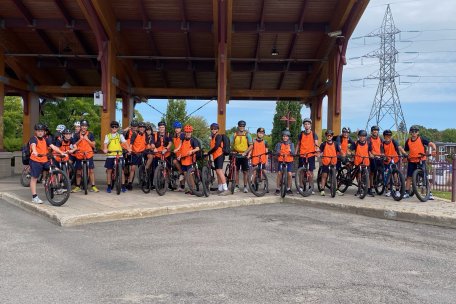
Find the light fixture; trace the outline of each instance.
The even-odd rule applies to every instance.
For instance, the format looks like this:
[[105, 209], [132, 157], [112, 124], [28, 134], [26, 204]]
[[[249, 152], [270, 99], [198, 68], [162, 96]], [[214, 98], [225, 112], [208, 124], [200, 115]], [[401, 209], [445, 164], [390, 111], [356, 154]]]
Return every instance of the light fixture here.
[[327, 35], [332, 38], [335, 38], [342, 35], [342, 31], [340, 30], [335, 30], [337, 31], [328, 32]]
[[272, 48], [271, 53], [272, 56], [278, 56], [279, 54], [277, 47], [277, 41], [278, 35], [276, 34]]
[[67, 81], [65, 81], [61, 86], [61, 88], [66, 89], [68, 89], [72, 87], [72, 85]]

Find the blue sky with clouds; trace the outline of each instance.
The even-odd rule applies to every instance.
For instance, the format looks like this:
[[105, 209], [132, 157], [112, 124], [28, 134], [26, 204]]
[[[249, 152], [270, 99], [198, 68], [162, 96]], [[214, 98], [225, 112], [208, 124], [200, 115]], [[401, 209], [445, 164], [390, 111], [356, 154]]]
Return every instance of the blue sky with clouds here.
[[[399, 0], [395, 1], [371, 0], [350, 41], [347, 52], [347, 64], [344, 68], [342, 103], [342, 125], [349, 126], [353, 129], [364, 128], [367, 122], [378, 85], [378, 80], [359, 80], [372, 74], [375, 75], [379, 68], [378, 58], [357, 58], [378, 49], [380, 42], [378, 38], [365, 38], [361, 37], [377, 30], [381, 25], [388, 2], [391, 8], [396, 27], [402, 31], [396, 38], [396, 47], [399, 51], [396, 69], [401, 76], [396, 82], [397, 87], [407, 125], [418, 124], [437, 129], [456, 128], [454, 121], [456, 114], [456, 21], [456, 0]], [[227, 128], [234, 127], [239, 119], [247, 120], [247, 125], [252, 131], [261, 126], [270, 132], [275, 109], [275, 101], [230, 101], [227, 107]], [[194, 114], [204, 116], [209, 123], [216, 121], [216, 101], [213, 101]], [[158, 122], [161, 115], [143, 103], [136, 106], [147, 121]], [[208, 101], [188, 100], [186, 112], [191, 113]], [[159, 110], [166, 113], [167, 100], [153, 100], [148, 102]], [[326, 100], [323, 107], [323, 127], [326, 127]], [[309, 109], [303, 108], [302, 115], [309, 116]]]

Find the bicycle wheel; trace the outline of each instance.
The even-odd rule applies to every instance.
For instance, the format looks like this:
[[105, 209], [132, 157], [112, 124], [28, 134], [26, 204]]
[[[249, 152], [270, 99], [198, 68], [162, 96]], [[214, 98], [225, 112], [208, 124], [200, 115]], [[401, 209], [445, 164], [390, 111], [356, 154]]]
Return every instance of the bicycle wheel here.
[[166, 170], [163, 165], [158, 165], [154, 173], [154, 184], [156, 192], [161, 196], [162, 196], [166, 193], [168, 186], [168, 177], [167, 179], [168, 174], [166, 174], [165, 170]]
[[66, 174], [62, 170], [58, 169], [53, 169], [55, 170], [50, 171], [47, 179], [45, 182], [45, 193], [48, 200], [53, 206], [62, 206], [68, 199], [70, 195], [70, 185], [69, 180]]
[[115, 178], [115, 182], [116, 194], [119, 195], [120, 195], [122, 184], [122, 166], [120, 161], [119, 160], [116, 166]]
[[429, 199], [430, 193], [430, 186], [429, 182], [426, 176], [425, 178], [424, 171], [421, 169], [416, 169], [413, 173], [412, 178], [412, 182], [413, 190], [417, 197], [421, 202], [425, 202]]
[[29, 167], [28, 165], [23, 168], [22, 173], [20, 178], [20, 182], [22, 186], [27, 187], [31, 186], [30, 185], [31, 173], [30, 165]]
[[209, 168], [206, 166], [205, 165], [202, 169], [202, 179], [204, 195], [207, 197], [210, 195], [211, 179], [212, 178], [211, 175]]
[[231, 194], [234, 194], [234, 192], [236, 184], [236, 170], [235, 168], [231, 168], [230, 173], [230, 178], [229, 187]]
[[83, 185], [82, 183], [84, 190], [84, 194], [87, 195], [88, 193], [88, 167], [86, 162], [85, 161], [82, 165], [82, 173]]
[[337, 173], [337, 187], [340, 192], [344, 193], [348, 188], [351, 184], [351, 180], [349, 174], [349, 170], [346, 166], [339, 168], [339, 169]]
[[282, 170], [282, 177], [280, 190], [280, 194], [283, 199], [286, 195], [286, 193], [288, 182], [288, 176], [287, 169], [285, 166]]
[[[141, 186], [145, 180], [146, 175], [145, 168], [144, 164], [141, 164], [139, 167], [138, 181], [138, 185]], [[132, 180], [133, 182], [134, 180], [134, 176]]]
[[320, 166], [318, 170], [317, 179], [317, 183], [318, 191], [320, 192], [326, 189], [323, 188], [325, 187], [321, 187], [322, 173], [322, 167]]
[[248, 185], [250, 190], [255, 196], [260, 197], [264, 196], [268, 191], [268, 180], [265, 172], [259, 167], [253, 167], [249, 169], [248, 176]]
[[384, 173], [383, 169], [376, 169], [374, 173], [374, 180], [373, 178], [374, 186], [375, 190], [378, 195], [382, 195], [383, 194], [385, 190], [384, 177]]
[[337, 188], [337, 180], [336, 171], [335, 167], [332, 167], [329, 172], [328, 177], [329, 182], [330, 180], [330, 191], [331, 197], [335, 197]]
[[142, 191], [147, 194], [148, 193], [151, 191], [152, 185], [151, 186], [152, 180], [151, 175], [155, 173], [151, 171], [153, 169], [151, 168], [147, 169], [149, 170], [145, 170], [143, 180], [141, 187]]
[[392, 196], [395, 201], [400, 201], [403, 197], [405, 193], [405, 180], [403, 175], [399, 170], [395, 169], [396, 170], [392, 170], [389, 180], [389, 182], [391, 193]]
[[305, 197], [311, 195], [312, 191], [311, 185], [308, 179], [307, 174], [307, 170], [303, 167], [299, 167], [295, 175], [295, 184], [296, 188], [301, 195]]
[[367, 168], [362, 168], [361, 171], [361, 179], [358, 184], [359, 197], [360, 199], [364, 199], [367, 194], [368, 188], [369, 174]]
[[198, 169], [192, 168], [188, 170], [187, 175], [187, 181], [189, 188], [193, 194], [199, 197], [205, 196], [204, 195], [203, 185], [201, 177], [201, 173]]

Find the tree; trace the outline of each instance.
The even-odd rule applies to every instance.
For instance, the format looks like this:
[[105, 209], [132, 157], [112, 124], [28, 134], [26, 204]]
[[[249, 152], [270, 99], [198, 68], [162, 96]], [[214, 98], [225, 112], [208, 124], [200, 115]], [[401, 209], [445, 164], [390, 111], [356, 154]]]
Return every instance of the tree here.
[[281, 135], [282, 131], [286, 129], [288, 122], [280, 120], [283, 116], [287, 116], [288, 112], [290, 112], [290, 116], [296, 120], [295, 122], [290, 122], [290, 126], [289, 130], [291, 134], [290, 140], [295, 143], [301, 130], [302, 119], [300, 113], [303, 105], [298, 102], [292, 101], [278, 101], [276, 104], [276, 113], [274, 116], [272, 133], [271, 134], [272, 139], [271, 148], [275, 147], [276, 144], [281, 141], [282, 137]]
[[4, 104], [4, 114], [3, 118], [4, 126], [4, 140], [3, 144], [6, 151], [16, 151], [20, 150], [22, 143], [22, 121], [23, 111], [22, 102], [20, 97], [14, 97], [6, 96]]
[[446, 142], [456, 143], [456, 129], [452, 128], [453, 129], [446, 129], [441, 132], [441, 141]]
[[165, 121], [167, 126], [171, 127], [175, 121], [185, 122], [184, 121], [187, 115], [186, 108], [186, 100], [170, 99], [169, 98], [166, 113], [166, 117], [162, 117], [162, 120]]
[[419, 125], [417, 125], [420, 131], [420, 135], [432, 141], [432, 142], [441, 141], [441, 136], [440, 131], [439, 131], [436, 129], [427, 129], [426, 127]]
[[203, 149], [207, 151], [209, 148], [210, 139], [211, 134], [210, 132], [208, 123], [204, 117], [200, 116], [192, 116], [184, 123], [192, 126], [194, 131], [193, 132], [193, 136], [201, 140], [203, 147]]

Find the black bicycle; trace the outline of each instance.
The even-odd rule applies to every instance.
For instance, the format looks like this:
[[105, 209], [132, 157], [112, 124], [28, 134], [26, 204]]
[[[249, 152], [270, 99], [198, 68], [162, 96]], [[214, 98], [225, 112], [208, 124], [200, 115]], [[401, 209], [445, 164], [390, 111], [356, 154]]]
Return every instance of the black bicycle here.
[[216, 183], [216, 179], [215, 168], [209, 155], [207, 155], [206, 157], [205, 155], [206, 161], [206, 162], [203, 166], [201, 171], [202, 177], [203, 186], [204, 194], [207, 198], [210, 194], [210, 191], [215, 188]]
[[163, 196], [166, 192], [169, 187], [171, 175], [171, 171], [170, 166], [166, 160], [165, 153], [161, 152], [154, 173], [154, 178], [153, 182], [155, 187], [156, 192], [161, 196]]
[[[369, 158], [369, 156], [365, 156], [355, 155], [356, 156], [362, 158], [362, 162], [358, 165], [354, 165], [353, 160], [349, 160], [345, 165], [340, 168], [337, 173], [337, 180], [338, 190], [343, 193], [347, 190], [349, 186], [354, 185], [358, 187], [358, 195], [360, 199], [364, 199], [367, 194], [368, 188], [369, 178], [369, 174], [368, 167], [365, 163], [364, 160]], [[354, 183], [355, 179], [358, 179], [357, 183]]]
[[[267, 193], [269, 193], [269, 187], [268, 178], [265, 169], [266, 165], [260, 162], [254, 166], [249, 166], [248, 177], [248, 185], [250, 190], [255, 196], [260, 197], [264, 196]], [[250, 160], [258, 157], [259, 161], [262, 156], [271, 153], [264, 153], [259, 155], [251, 156]]]
[[108, 151], [108, 153], [116, 153], [114, 160], [114, 166], [111, 173], [111, 187], [116, 189], [116, 194], [119, 195], [121, 191], [122, 183], [123, 160], [122, 155], [123, 155], [121, 150], [119, 151]]
[[197, 162], [195, 162], [187, 172], [187, 183], [192, 194], [197, 195], [195, 196], [201, 197], [205, 195], [203, 182], [202, 175]]
[[311, 152], [304, 154], [300, 154], [299, 156], [304, 158], [305, 160], [302, 166], [297, 169], [295, 176], [295, 185], [297, 189], [297, 190], [302, 196], [306, 197], [312, 194], [313, 188], [313, 182], [311, 176], [311, 172], [309, 169], [309, 165], [308, 158], [316, 154], [316, 152]]
[[412, 179], [412, 188], [414, 193], [421, 202], [425, 202], [429, 200], [430, 194], [430, 184], [426, 167], [424, 157], [429, 156], [433, 156], [430, 154], [419, 153], [420, 157], [417, 167], [413, 172]]
[[[396, 155], [386, 155], [382, 158], [389, 162], [384, 166], [383, 180], [382, 187], [387, 189], [395, 201], [400, 201], [403, 197], [405, 193], [405, 180], [404, 176], [400, 170], [400, 157], [402, 156]], [[394, 158], [399, 158], [398, 162], [395, 162]], [[378, 187], [378, 183], [374, 183], [374, 187]], [[378, 194], [380, 191], [375, 190]]]
[[38, 157], [46, 156], [50, 162], [50, 168], [49, 172], [46, 176], [44, 183], [44, 187], [46, 196], [49, 202], [54, 206], [61, 206], [69, 199], [71, 190], [70, 187], [70, 182], [68, 177], [65, 172], [58, 168], [55, 164], [56, 161], [51, 154], [38, 154]]
[[322, 166], [319, 167], [317, 178], [317, 185], [319, 192], [323, 191], [326, 186], [329, 190], [330, 188], [330, 193], [331, 197], [335, 197], [337, 190], [338, 186], [337, 181], [337, 174], [336, 165], [332, 164], [332, 160], [333, 158], [337, 158], [339, 156], [321, 156], [321, 158], [330, 158], [329, 171], [326, 181], [325, 185], [323, 188], [321, 185], [323, 171], [322, 173]]

